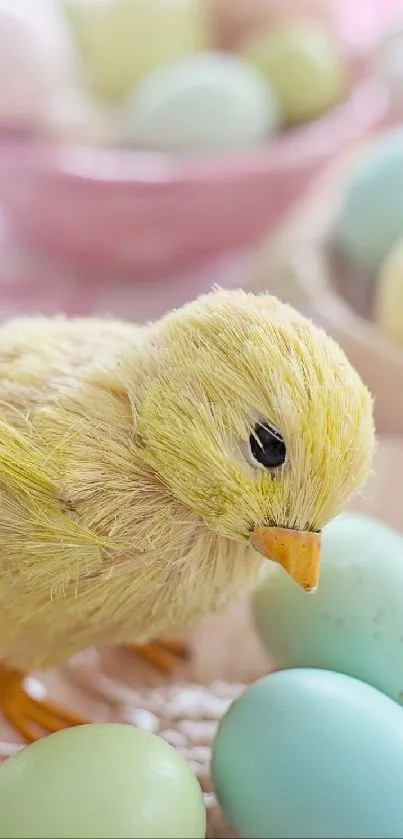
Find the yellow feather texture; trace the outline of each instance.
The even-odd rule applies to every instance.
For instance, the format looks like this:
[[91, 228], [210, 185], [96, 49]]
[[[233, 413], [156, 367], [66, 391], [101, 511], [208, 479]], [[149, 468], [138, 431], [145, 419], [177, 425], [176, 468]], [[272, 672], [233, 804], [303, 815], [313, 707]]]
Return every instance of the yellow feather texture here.
[[[2, 325], [0, 335], [0, 659], [24, 669], [51, 666], [88, 645], [123, 642], [140, 643], [184, 627], [209, 610], [220, 610], [255, 586], [268, 566], [248, 545], [250, 530], [258, 524], [317, 530], [338, 513], [365, 480], [371, 467], [375, 443], [371, 397], [339, 347], [306, 319], [271, 296], [217, 290], [145, 327], [104, 319], [21, 319]], [[250, 457], [249, 438], [257, 421], [267, 420], [281, 431], [287, 448], [287, 462], [275, 473], [257, 468]]]

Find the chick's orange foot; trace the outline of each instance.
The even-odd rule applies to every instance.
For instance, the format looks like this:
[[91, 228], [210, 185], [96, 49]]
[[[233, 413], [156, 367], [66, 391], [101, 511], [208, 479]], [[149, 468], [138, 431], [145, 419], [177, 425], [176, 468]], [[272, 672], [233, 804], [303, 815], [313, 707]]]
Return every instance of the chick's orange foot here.
[[188, 659], [189, 655], [189, 649], [185, 642], [179, 639], [173, 638], [165, 638], [140, 646], [131, 645], [128, 649], [157, 669], [165, 673], [171, 673], [181, 661]]
[[33, 742], [45, 734], [53, 733], [64, 728], [84, 724], [88, 721], [66, 710], [60, 708], [53, 702], [46, 700], [38, 700], [32, 697], [26, 690], [24, 686], [24, 674], [19, 671], [0, 665], [0, 711], [10, 724], [29, 742]]

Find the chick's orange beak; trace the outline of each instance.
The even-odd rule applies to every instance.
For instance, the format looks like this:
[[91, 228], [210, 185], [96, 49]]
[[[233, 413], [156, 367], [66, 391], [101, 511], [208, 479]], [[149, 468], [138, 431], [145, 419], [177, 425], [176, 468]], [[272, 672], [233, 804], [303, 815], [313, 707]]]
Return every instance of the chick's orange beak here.
[[273, 527], [256, 527], [251, 536], [251, 544], [257, 551], [267, 558], [279, 563], [290, 576], [297, 583], [307, 592], [314, 592], [318, 586], [321, 554], [321, 534], [317, 532], [312, 532]]

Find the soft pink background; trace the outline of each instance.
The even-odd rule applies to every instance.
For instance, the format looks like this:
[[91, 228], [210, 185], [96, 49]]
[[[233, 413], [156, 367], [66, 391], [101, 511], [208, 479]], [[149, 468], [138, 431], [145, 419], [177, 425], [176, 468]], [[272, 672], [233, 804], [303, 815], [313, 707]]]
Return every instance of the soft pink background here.
[[[155, 170], [148, 180], [146, 160], [142, 170], [143, 186], [134, 190], [112, 172], [95, 182], [79, 169], [91, 165], [66, 150], [57, 153], [57, 163], [46, 168], [43, 155], [23, 144], [4, 141], [0, 151], [0, 191], [19, 226], [32, 245], [23, 247], [21, 235], [12, 240], [0, 218], [0, 314], [64, 311], [69, 314], [115, 314], [138, 320], [150, 318], [210, 287], [215, 282], [232, 287], [244, 282], [248, 250], [274, 228], [283, 213], [290, 209], [316, 174], [350, 141], [355, 140], [385, 117], [378, 93], [372, 98], [366, 91], [366, 99], [361, 96], [322, 123], [290, 141], [269, 156], [258, 155], [246, 164], [223, 161], [215, 169], [200, 163], [190, 178]], [[387, 20], [403, 9], [403, 0], [345, 0], [341, 9], [345, 39], [354, 50], [367, 49]], [[190, 225], [187, 210], [192, 205], [199, 223]], [[48, 245], [52, 245], [56, 256], [50, 257]], [[76, 256], [74, 267], [70, 255]]]
[[25, 140], [4, 140], [0, 150], [0, 197], [5, 215], [0, 220], [2, 258], [0, 264], [0, 314], [64, 311], [68, 314], [111, 314], [139, 320], [157, 316], [171, 306], [183, 303], [215, 283], [232, 287], [245, 282], [245, 253], [275, 230], [333, 158], [388, 120], [387, 100], [382, 91], [365, 82], [355, 90], [350, 100], [328, 117], [294, 137], [275, 143], [275, 148], [250, 158], [213, 164], [197, 164], [184, 172], [181, 163], [158, 176], [158, 165], [143, 166], [140, 175], [121, 177], [110, 171], [110, 158], [96, 179], [88, 175], [87, 157], [61, 149], [49, 153], [47, 149]]

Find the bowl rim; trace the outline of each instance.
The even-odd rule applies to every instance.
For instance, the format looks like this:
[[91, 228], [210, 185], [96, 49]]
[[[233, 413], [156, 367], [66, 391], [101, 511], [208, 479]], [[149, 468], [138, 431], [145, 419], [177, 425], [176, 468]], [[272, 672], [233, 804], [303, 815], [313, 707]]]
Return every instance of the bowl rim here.
[[54, 142], [49, 139], [5, 132], [0, 137], [0, 161], [8, 167], [10, 160], [22, 171], [29, 171], [36, 176], [56, 179], [74, 186], [90, 185], [94, 187], [113, 186], [130, 190], [134, 186], [152, 188], [180, 185], [205, 186], [207, 182], [240, 182], [264, 176], [296, 173], [337, 152], [341, 145], [358, 137], [386, 119], [390, 106], [390, 98], [386, 88], [369, 77], [355, 84], [348, 99], [317, 120], [305, 124], [277, 137], [267, 145], [248, 153], [179, 159], [173, 155], [121, 149], [98, 148], [77, 143]]

